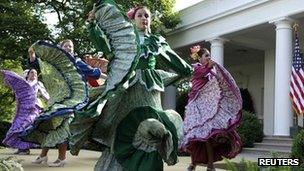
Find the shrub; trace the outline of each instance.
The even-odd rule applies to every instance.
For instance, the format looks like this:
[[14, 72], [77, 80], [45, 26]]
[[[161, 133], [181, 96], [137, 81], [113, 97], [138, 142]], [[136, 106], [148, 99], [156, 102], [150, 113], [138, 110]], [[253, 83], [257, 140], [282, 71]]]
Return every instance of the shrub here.
[[301, 160], [302, 167], [304, 164], [304, 130], [301, 130], [293, 140], [292, 149], [292, 151], [291, 156], [295, 158], [300, 158]]
[[240, 90], [243, 102], [242, 107], [243, 110], [248, 111], [252, 113], [255, 113], [255, 111], [253, 103], [252, 97], [247, 88], [243, 89], [242, 87]]
[[6, 121], [0, 121], [0, 131], [1, 129], [0, 134], [0, 145], [3, 146], [2, 142], [5, 137], [7, 132], [9, 129], [11, 125], [12, 124]]
[[240, 125], [237, 130], [242, 140], [243, 146], [246, 147], [253, 147], [253, 143], [256, 142], [261, 141], [263, 138], [263, 130], [262, 125], [259, 121], [257, 117], [253, 114], [247, 111], [243, 111], [242, 119]]
[[258, 166], [256, 162], [253, 162], [249, 160], [245, 160], [244, 158], [238, 163], [232, 162], [232, 161], [225, 158], [224, 159], [226, 165], [226, 169], [232, 171], [304, 171], [302, 170], [304, 169], [299, 166], [267, 166], [261, 167], [263, 166]]
[[21, 164], [22, 160], [19, 160], [15, 157], [8, 157], [6, 158], [1, 158], [0, 161], [0, 170], [3, 171], [24, 171], [24, 170]]
[[242, 170], [251, 171], [259, 171], [259, 169], [256, 163], [252, 162], [253, 161], [245, 160], [243, 157], [240, 163], [237, 163], [233, 162], [230, 160], [226, 158], [224, 158], [225, 164], [226, 164], [226, 168], [227, 170], [236, 171], [244, 171]]

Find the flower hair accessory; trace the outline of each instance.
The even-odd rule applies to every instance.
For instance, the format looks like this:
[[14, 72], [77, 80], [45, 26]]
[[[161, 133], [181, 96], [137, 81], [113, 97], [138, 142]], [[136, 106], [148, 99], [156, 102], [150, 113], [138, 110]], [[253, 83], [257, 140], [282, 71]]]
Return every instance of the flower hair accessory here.
[[198, 53], [201, 49], [201, 46], [199, 45], [195, 45], [197, 46], [194, 46], [190, 48], [190, 52], [191, 54], [190, 55], [192, 59], [197, 60], [201, 57], [198, 55]]
[[140, 6], [136, 6], [132, 8], [127, 12], [127, 17], [132, 20], [134, 19], [135, 14], [139, 7]]

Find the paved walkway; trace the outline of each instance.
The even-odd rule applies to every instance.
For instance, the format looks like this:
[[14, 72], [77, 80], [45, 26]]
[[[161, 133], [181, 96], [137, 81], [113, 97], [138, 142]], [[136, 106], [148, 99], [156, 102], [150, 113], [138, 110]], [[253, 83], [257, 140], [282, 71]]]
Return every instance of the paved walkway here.
[[[73, 156], [67, 152], [68, 162], [63, 168], [52, 168], [47, 166], [46, 164], [42, 165], [36, 165], [31, 163], [32, 159], [33, 161], [39, 154], [41, 150], [38, 149], [31, 150], [31, 155], [14, 155], [19, 159], [23, 160], [22, 164], [25, 171], [92, 171], [96, 161], [97, 161], [101, 154], [100, 152], [91, 151], [85, 150], [80, 151], [79, 156]], [[165, 171], [186, 171], [187, 166], [190, 161], [190, 157], [179, 157], [179, 162], [174, 166], [165, 166]], [[14, 156], [13, 152], [16, 151], [11, 149], [0, 149], [0, 158], [11, 156]], [[233, 161], [240, 161], [242, 157], [253, 161], [257, 161], [257, 156], [251, 155], [241, 154], [236, 157]], [[56, 160], [57, 156], [57, 150], [49, 150], [49, 162]], [[217, 162], [216, 165], [217, 171], [224, 171], [225, 165], [223, 162]], [[196, 170], [206, 170], [206, 167], [200, 166]]]

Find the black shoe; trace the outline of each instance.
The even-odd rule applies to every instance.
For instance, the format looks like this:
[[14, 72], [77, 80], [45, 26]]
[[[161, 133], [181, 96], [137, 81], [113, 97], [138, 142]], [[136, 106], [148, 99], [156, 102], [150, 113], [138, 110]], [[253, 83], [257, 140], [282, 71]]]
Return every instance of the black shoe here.
[[187, 171], [195, 171], [196, 165], [190, 164], [187, 169]]
[[22, 155], [29, 155], [30, 154], [30, 150], [28, 149], [18, 149], [17, 152], [13, 153], [15, 154]]

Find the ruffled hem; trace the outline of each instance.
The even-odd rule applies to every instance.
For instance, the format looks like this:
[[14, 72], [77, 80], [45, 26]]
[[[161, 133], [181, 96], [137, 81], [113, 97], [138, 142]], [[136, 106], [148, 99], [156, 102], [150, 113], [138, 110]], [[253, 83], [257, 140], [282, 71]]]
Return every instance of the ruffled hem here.
[[18, 137], [19, 136], [15, 134], [15, 135], [6, 136], [8, 137], [2, 141], [3, 144], [11, 148], [20, 149], [26, 149], [35, 148], [39, 146], [38, 144], [28, 142], [24, 142], [23, 140]]
[[[109, 59], [110, 61], [108, 67], [108, 77], [105, 83], [105, 89], [100, 98], [106, 98], [112, 94], [116, 91], [117, 87], [125, 83], [132, 75], [134, 70], [137, 65], [139, 57], [139, 40], [138, 33], [131, 22], [129, 22], [128, 18], [121, 11], [114, 1], [99, 1], [102, 2], [96, 5], [95, 8], [96, 22], [98, 25], [93, 32], [98, 36], [92, 37], [94, 38], [93, 42], [97, 42], [97, 45], [105, 45], [100, 41], [104, 41], [104, 37], [99, 36], [105, 33], [112, 48], [112, 52], [111, 52], [114, 56]], [[100, 49], [103, 49], [103, 47], [96, 47]]]
[[[175, 127], [173, 123], [169, 119], [164, 111], [160, 111], [148, 106], [137, 108], [130, 112], [126, 117], [119, 125], [116, 130], [116, 135], [114, 143], [114, 154], [116, 158], [124, 168], [135, 171], [140, 170], [163, 170], [163, 159], [170, 165], [174, 165], [177, 161], [177, 150], [178, 140]], [[167, 148], [163, 145], [159, 148], [164, 148], [165, 152], [160, 149], [156, 151], [153, 150], [148, 152], [134, 146], [134, 138], [136, 134], [139, 125], [144, 121], [151, 118], [155, 119], [162, 123], [172, 136], [173, 144], [172, 143], [173, 148], [168, 158], [164, 158]], [[155, 142], [161, 143], [161, 141], [155, 137]]]
[[18, 116], [15, 118], [12, 125], [8, 131], [6, 135], [6, 137], [3, 141], [3, 145], [4, 144], [9, 147], [21, 149], [27, 149], [33, 147], [34, 147], [38, 146], [33, 143], [26, 142], [22, 140], [19, 136], [22, 135], [22, 132], [25, 131], [28, 126], [33, 123], [33, 122], [35, 118], [38, 114], [37, 115], [31, 116], [33, 117]]
[[[43, 123], [46, 125], [39, 125], [42, 127], [38, 129], [39, 128], [31, 127], [31, 128], [24, 131], [20, 136], [23, 141], [39, 144], [43, 147], [54, 147], [58, 144], [60, 144], [67, 141], [69, 136], [71, 136], [69, 128], [69, 124], [71, 121], [71, 116], [59, 116], [53, 118], [47, 122]], [[53, 127], [48, 124], [53, 124], [50, 122], [57, 122], [56, 125], [58, 125], [56, 129], [49, 131], [51, 130], [47, 127]], [[26, 132], [29, 131], [30, 133]]]
[[[60, 48], [55, 45], [43, 41], [39, 41], [33, 45], [35, 51], [42, 61], [39, 60], [39, 64], [42, 69], [42, 75], [44, 82], [45, 86], [50, 90], [54, 90], [54, 92], [49, 92], [52, 96], [49, 102], [50, 105], [37, 120], [47, 120], [53, 117], [59, 116], [71, 113], [74, 109], [79, 110], [86, 106], [89, 100], [88, 95], [88, 89], [85, 78], [82, 74], [80, 70], [76, 67], [75, 58], [71, 54]], [[44, 68], [49, 68], [47, 67], [51, 67], [53, 74], [49, 71], [45, 71]], [[58, 89], [65, 90], [65, 91], [58, 93]], [[57, 80], [63, 81], [64, 83], [59, 84]]]
[[207, 141], [212, 146], [213, 150], [213, 162], [219, 161], [223, 159], [223, 157], [230, 159], [234, 158], [236, 155], [240, 153], [242, 148], [241, 145], [241, 140], [237, 133], [234, 129], [230, 129], [232, 130], [218, 131], [214, 132], [211, 137], [210, 136], [207, 140], [203, 139], [191, 139], [185, 151], [191, 154], [191, 158], [193, 163], [200, 164], [207, 164], [208, 162], [207, 150], [206, 145]]
[[45, 140], [42, 144], [41, 142], [41, 147], [49, 148], [54, 147], [59, 144], [61, 144], [68, 141], [71, 136], [71, 134], [69, 128], [69, 124], [71, 120], [71, 118], [67, 118], [63, 123], [58, 129], [50, 131], [45, 138]]

